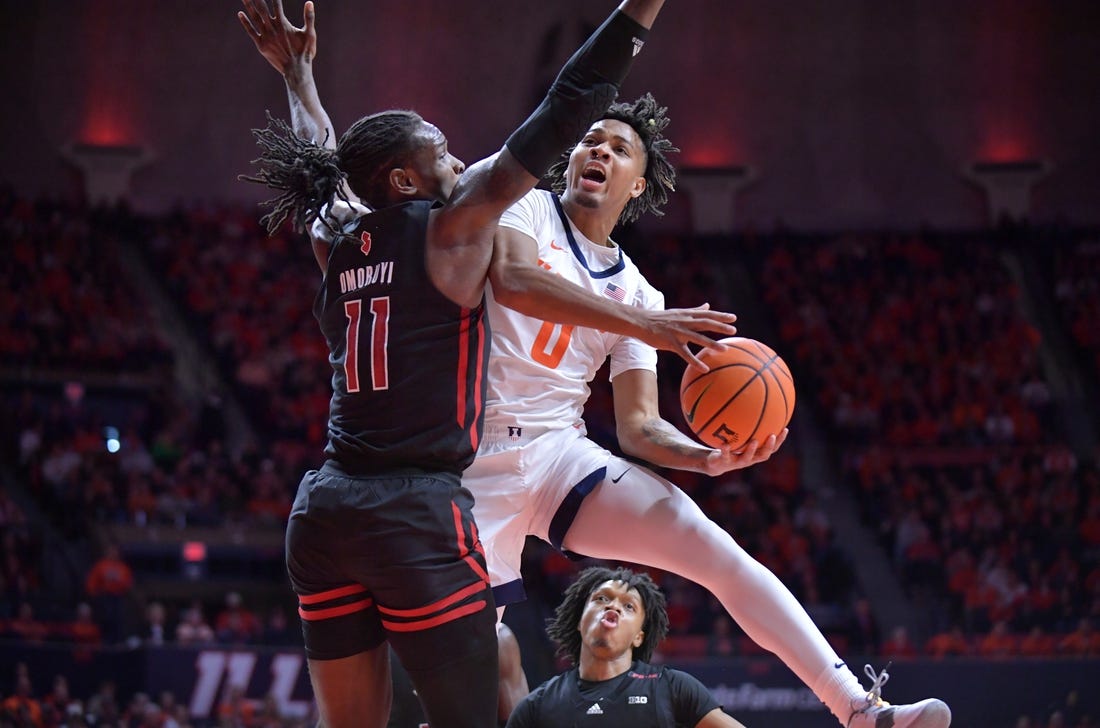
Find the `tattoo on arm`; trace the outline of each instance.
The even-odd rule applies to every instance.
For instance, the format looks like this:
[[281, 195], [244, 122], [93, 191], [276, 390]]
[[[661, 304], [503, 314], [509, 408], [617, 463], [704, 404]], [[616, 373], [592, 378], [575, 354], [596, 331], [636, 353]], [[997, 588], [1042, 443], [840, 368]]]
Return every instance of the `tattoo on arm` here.
[[642, 424], [642, 432], [652, 445], [666, 450], [680, 457], [689, 458], [695, 456], [705, 456], [705, 452], [701, 451], [701, 447], [690, 440], [670, 423], [660, 418], [653, 418]]

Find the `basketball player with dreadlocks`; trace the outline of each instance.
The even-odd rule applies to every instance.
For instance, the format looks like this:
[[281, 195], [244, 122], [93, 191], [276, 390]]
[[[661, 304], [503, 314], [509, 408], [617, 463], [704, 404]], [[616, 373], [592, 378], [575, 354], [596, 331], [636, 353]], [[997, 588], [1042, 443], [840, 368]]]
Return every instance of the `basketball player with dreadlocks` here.
[[704, 685], [690, 674], [675, 669], [649, 664], [652, 654], [667, 633], [669, 625], [664, 596], [648, 575], [621, 568], [592, 567], [582, 571], [566, 591], [546, 631], [558, 647], [558, 654], [568, 659], [574, 667], [548, 680], [521, 701], [507, 723], [507, 728], [553, 728], [580, 725], [587, 719], [606, 728], [658, 728], [662, 726], [693, 728], [745, 728], [724, 712]]
[[255, 132], [263, 151], [254, 180], [279, 191], [263, 221], [274, 231], [288, 216], [302, 230], [347, 186], [373, 210], [315, 254], [324, 276], [313, 309], [328, 344], [333, 373], [326, 463], [302, 478], [286, 532], [287, 568], [299, 601], [310, 676], [325, 728], [379, 728], [387, 722], [392, 696], [389, 661], [390, 646], [407, 671], [434, 728], [489, 728], [497, 724], [498, 664], [494, 601], [472, 512], [473, 498], [459, 481], [481, 438], [489, 332], [484, 293], [496, 224], [502, 211], [528, 191], [565, 147], [609, 107], [664, 0], [625, 0], [564, 65], [544, 101], [497, 153], [467, 168], [448, 151], [444, 134], [412, 111], [384, 111], [356, 121], [332, 149], [298, 138], [284, 122]]
[[[593, 299], [616, 299], [645, 312], [663, 309], [663, 296], [653, 288], [610, 236], [616, 225], [660, 209], [674, 185], [675, 172], [666, 155], [676, 149], [663, 134], [669, 122], [665, 110], [649, 94], [635, 102], [615, 104], [549, 172], [554, 191], [533, 190], [501, 216], [490, 275], [488, 314], [493, 325], [484, 436], [473, 464], [463, 473], [463, 484], [476, 496], [475, 514], [486, 551], [496, 602], [501, 607], [524, 598], [519, 563], [526, 535], [534, 535], [569, 553], [641, 564], [679, 574], [709, 589], [750, 638], [779, 657], [827, 705], [841, 724], [853, 728], [947, 728], [951, 712], [942, 701], [932, 699], [893, 707], [879, 697], [887, 674], [870, 671], [872, 687], [864, 689], [780, 579], [746, 552], [678, 487], [646, 468], [612, 454], [586, 437], [582, 415], [590, 380], [609, 357], [618, 443], [626, 454], [660, 467], [697, 471], [714, 476], [766, 460], [781, 444], [787, 432], [736, 452], [711, 449], [686, 436], [659, 414], [655, 351], [650, 342], [633, 338], [616, 309], [591, 305]], [[325, 237], [323, 226], [313, 225], [314, 237]]]

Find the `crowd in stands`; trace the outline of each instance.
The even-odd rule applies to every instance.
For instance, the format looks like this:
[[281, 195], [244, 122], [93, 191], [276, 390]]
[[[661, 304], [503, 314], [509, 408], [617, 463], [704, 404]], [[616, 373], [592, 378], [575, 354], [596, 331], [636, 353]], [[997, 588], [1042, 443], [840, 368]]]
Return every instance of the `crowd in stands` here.
[[11, 689], [0, 691], [0, 728], [302, 728], [316, 724], [316, 716], [298, 717], [287, 716], [271, 695], [263, 701], [245, 700], [239, 687], [226, 690], [218, 702], [212, 720], [194, 721], [186, 704], [170, 691], [164, 691], [156, 698], [140, 691], [128, 696], [119, 695], [115, 681], [109, 678], [101, 681], [97, 690], [86, 696], [75, 695], [70, 689], [70, 680], [64, 674], [54, 674], [47, 688], [38, 689], [36, 681], [44, 676], [34, 674], [27, 664], [21, 662], [14, 665], [5, 665], [1, 684], [11, 684]]
[[1070, 334], [1094, 372], [1100, 375], [1100, 322], [1100, 236], [1090, 235], [1074, 241], [1071, 245], [1056, 246], [1052, 251], [1054, 288], [1053, 293]]
[[[934, 650], [942, 651], [948, 635], [967, 634], [965, 649], [957, 639], [951, 649], [969, 654], [1092, 654], [1097, 648], [1088, 626], [1100, 616], [1100, 462], [1095, 456], [1079, 462], [1054, 416], [1051, 389], [1038, 363], [1041, 335], [1023, 314], [1020, 291], [991, 236], [849, 234], [807, 241], [777, 235], [758, 262], [762, 296], [772, 310], [785, 312], [776, 323], [784, 351], [790, 352], [803, 391], [813, 396], [829, 424], [840, 471], [858, 497], [863, 523], [877, 535], [913, 600], [933, 609], [928, 627], [938, 636]], [[887, 642], [882, 652], [903, 649]]]
[[[789, 444], [767, 465], [712, 479], [686, 472], [664, 472], [788, 585], [843, 653], [955, 655], [1100, 655], [1100, 465], [1096, 456], [1079, 460], [1067, 446], [1040, 363], [1041, 335], [1022, 313], [1019, 290], [991, 239], [923, 234], [840, 234], [808, 240], [782, 235], [730, 245], [727, 256], [743, 254], [779, 334], [774, 346], [794, 368], [801, 405], [824, 414], [840, 474], [858, 496], [863, 522], [878, 538], [911, 596], [934, 615], [922, 634], [876, 624], [869, 600], [859, 593], [851, 557], [838, 548], [830, 519], [802, 477], [797, 448]], [[13, 475], [64, 538], [91, 543], [115, 525], [282, 529], [301, 471], [320, 463], [332, 370], [310, 310], [320, 275], [306, 245], [290, 232], [267, 237], [253, 209], [211, 206], [154, 217], [88, 211], [56, 201], [28, 201], [0, 189], [0, 236], [10, 252], [0, 263], [0, 357], [29, 371], [53, 373], [45, 382], [11, 375], [0, 388], [0, 450]], [[118, 601], [134, 600], [124, 556], [110, 551], [83, 576], [80, 599], [52, 609], [40, 575], [43, 546], [26, 524], [25, 511], [0, 488], [0, 633], [9, 639], [66, 641], [78, 646], [125, 643], [295, 644], [296, 620], [276, 608], [262, 621], [199, 603], [167, 604], [150, 596], [138, 630], [121, 618]], [[231, 449], [219, 400], [188, 402], [172, 385], [170, 339], [116, 264], [120, 250], [139, 250], [190, 324], [187, 333], [206, 348], [258, 434], [261, 444]], [[699, 304], [734, 311], [727, 278], [709, 250], [668, 235], [646, 239], [628, 228], [618, 237], [671, 307]], [[673, 574], [653, 573], [669, 595], [671, 630], [664, 656], [747, 655], [758, 651], [707, 592]], [[1085, 242], [1060, 258], [1055, 298], [1065, 305], [1066, 325], [1082, 348], [1099, 353], [1090, 323], [1097, 319], [1098, 244]], [[553, 603], [579, 567], [547, 547], [533, 547], [528, 591]], [[594, 386], [585, 417], [593, 439], [615, 448], [613, 409], [608, 387]], [[663, 354], [659, 364], [662, 413], [678, 423], [681, 360]], [[151, 374], [154, 385], [120, 389], [82, 383], [68, 375], [84, 369]], [[147, 703], [165, 716], [176, 710], [162, 701]]]
[[112, 214], [102, 212], [94, 213], [70, 203], [45, 199], [33, 201], [17, 196], [11, 188], [0, 187], [0, 245], [6, 254], [0, 258], [0, 311], [4, 312], [0, 342], [0, 361], [32, 373], [43, 367], [88, 371], [149, 371], [170, 362], [169, 347], [148, 306], [143, 305], [125, 276], [120, 274], [113, 245], [118, 235], [125, 234]]

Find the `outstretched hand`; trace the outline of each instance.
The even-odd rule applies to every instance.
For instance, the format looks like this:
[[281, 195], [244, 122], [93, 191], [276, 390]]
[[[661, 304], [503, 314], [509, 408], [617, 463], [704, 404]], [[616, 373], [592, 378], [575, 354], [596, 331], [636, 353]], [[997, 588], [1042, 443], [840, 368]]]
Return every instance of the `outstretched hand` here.
[[732, 324], [737, 318], [735, 314], [709, 310], [709, 303], [697, 307], [647, 311], [647, 334], [642, 338], [648, 344], [658, 349], [676, 353], [690, 365], [707, 372], [708, 368], [690, 348], [688, 344], [694, 344], [700, 347], [722, 347], [720, 343], [702, 332], [710, 332], [726, 336], [734, 336], [738, 330]]
[[269, 11], [268, 0], [241, 0], [245, 10], [237, 12], [238, 18], [245, 31], [253, 41], [257, 49], [272, 66], [284, 76], [297, 73], [309, 66], [316, 54], [317, 41], [314, 3], [307, 0], [303, 9], [303, 27], [299, 28], [290, 23], [285, 16], [282, 0], [273, 0], [274, 15]]
[[735, 452], [731, 449], [714, 450], [707, 456], [704, 467], [704, 471], [707, 475], [716, 476], [734, 470], [749, 467], [768, 460], [782, 445], [788, 436], [789, 429], [785, 428], [778, 436], [773, 434], [769, 436], [762, 445], [756, 440], [751, 441], [743, 450]]

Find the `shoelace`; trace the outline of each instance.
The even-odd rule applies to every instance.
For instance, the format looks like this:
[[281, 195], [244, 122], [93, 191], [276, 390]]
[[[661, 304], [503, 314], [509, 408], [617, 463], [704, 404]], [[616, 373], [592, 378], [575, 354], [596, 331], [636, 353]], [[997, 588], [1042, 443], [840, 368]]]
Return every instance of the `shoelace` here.
[[871, 664], [866, 664], [864, 670], [865, 674], [873, 681], [869, 690], [868, 707], [870, 707], [877, 703], [881, 698], [882, 689], [889, 679], [889, 675], [887, 671], [892, 663], [891, 661], [877, 675]]
[[856, 710], [854, 704], [852, 713], [846, 725], [850, 726], [856, 715], [865, 713], [877, 705], [884, 702], [881, 698], [882, 689], [889, 678], [888, 670], [892, 662], [888, 662], [881, 672], [877, 673], [869, 663], [865, 665], [864, 672], [872, 681], [871, 687], [865, 700], [865, 703], [862, 708]]

